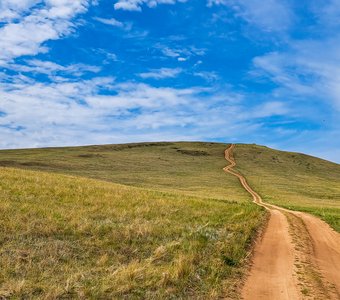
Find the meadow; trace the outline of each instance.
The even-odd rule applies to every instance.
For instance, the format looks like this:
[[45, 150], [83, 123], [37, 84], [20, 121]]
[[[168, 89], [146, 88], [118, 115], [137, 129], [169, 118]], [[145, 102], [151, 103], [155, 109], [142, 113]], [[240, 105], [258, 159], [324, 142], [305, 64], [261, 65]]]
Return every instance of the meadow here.
[[247, 201], [239, 202], [185, 195], [181, 193], [153, 191], [146, 189], [126, 186], [92, 179], [49, 173], [0, 167], [0, 298], [9, 299], [213, 299], [228, 295], [236, 299], [252, 242], [258, 229], [267, 217], [262, 209]]
[[148, 188], [153, 190], [182, 192], [191, 195], [224, 199], [232, 201], [246, 201], [251, 198], [239, 185], [237, 178], [224, 173], [222, 169], [227, 163], [224, 158], [224, 151], [228, 144], [183, 142], [161, 143], [137, 143], [131, 144], [51, 148], [39, 149], [5, 150], [0, 151], [0, 166], [37, 170], [88, 177], [127, 185]]
[[237, 144], [234, 153], [237, 164], [237, 168], [247, 179], [250, 184], [261, 196], [265, 202], [275, 204], [290, 209], [308, 212], [321, 218], [328, 223], [336, 230], [340, 233], [340, 165], [314, 157], [297, 153], [274, 150], [263, 146], [253, 145]]
[[[0, 297], [14, 299], [78, 299], [216, 299], [227, 296], [231, 299], [238, 299], [240, 286], [247, 270], [253, 242], [259, 231], [266, 224], [267, 212], [251, 202], [251, 197], [244, 190], [236, 177], [225, 173], [222, 169], [227, 163], [223, 156], [228, 144], [189, 142], [161, 142], [77, 147], [11, 150], [0, 150]], [[262, 197], [264, 201], [292, 209], [310, 212], [322, 218], [340, 232], [340, 165], [302, 154], [279, 151], [262, 146], [237, 144], [234, 151], [238, 171], [246, 177], [250, 184]]]

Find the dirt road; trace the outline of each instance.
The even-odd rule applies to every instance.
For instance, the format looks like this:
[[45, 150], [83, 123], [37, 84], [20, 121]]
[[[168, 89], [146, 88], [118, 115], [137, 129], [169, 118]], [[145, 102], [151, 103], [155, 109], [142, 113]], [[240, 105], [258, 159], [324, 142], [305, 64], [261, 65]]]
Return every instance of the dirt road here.
[[233, 155], [233, 143], [225, 152], [225, 158], [230, 164], [223, 170], [239, 178], [241, 184], [251, 195], [255, 203], [266, 208], [270, 214], [270, 218], [262, 236], [257, 241], [254, 251], [252, 265], [242, 291], [242, 298], [254, 300], [299, 299], [340, 299], [340, 234], [334, 231], [329, 225], [317, 218], [306, 213], [291, 211], [263, 202], [261, 198], [249, 185], [244, 177], [233, 169], [236, 165]]

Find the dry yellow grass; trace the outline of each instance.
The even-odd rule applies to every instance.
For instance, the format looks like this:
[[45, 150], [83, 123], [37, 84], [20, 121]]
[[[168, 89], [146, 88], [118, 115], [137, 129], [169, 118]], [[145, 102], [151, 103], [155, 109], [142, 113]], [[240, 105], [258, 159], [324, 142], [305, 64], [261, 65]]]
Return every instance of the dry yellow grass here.
[[181, 298], [202, 299], [217, 298], [223, 295], [233, 295], [239, 277], [243, 274], [245, 258], [255, 231], [265, 218], [264, 212], [253, 204], [201, 198], [175, 193], [157, 192], [88, 179], [63, 175], [7, 168], [0, 168], [0, 295], [5, 298], [16, 299], [116, 299], [168, 299]]

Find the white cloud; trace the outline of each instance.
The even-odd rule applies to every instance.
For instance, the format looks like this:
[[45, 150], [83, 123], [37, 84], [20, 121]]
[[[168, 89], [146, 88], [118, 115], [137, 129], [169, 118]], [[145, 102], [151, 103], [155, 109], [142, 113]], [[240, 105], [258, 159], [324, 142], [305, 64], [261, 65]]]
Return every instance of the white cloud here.
[[340, 2], [337, 0], [329, 0], [325, 1], [321, 0], [312, 0], [310, 3], [311, 8], [318, 20], [322, 25], [323, 29], [324, 29], [329, 32], [333, 29], [333, 30], [340, 25]]
[[257, 68], [255, 74], [261, 75], [269, 78], [278, 85], [279, 91], [285, 93], [286, 95], [305, 96], [317, 98], [331, 105], [338, 110], [340, 110], [340, 72], [338, 67], [340, 60], [340, 44], [338, 36], [331, 39], [319, 40], [291, 41], [291, 48], [286, 51], [269, 53], [254, 59], [254, 66]]
[[289, 115], [290, 111], [290, 110], [287, 105], [288, 104], [278, 101], [273, 101], [269, 102], [265, 102], [250, 109], [250, 111], [249, 116], [253, 118], [262, 118], [276, 116]]
[[[35, 3], [31, 1], [26, 1], [26, 3], [17, 15], [18, 21], [9, 22], [0, 28], [0, 63], [5, 63], [17, 57], [24, 55], [34, 55], [42, 52], [46, 52], [47, 48], [43, 45], [45, 41], [58, 39], [72, 32], [74, 25], [71, 21], [76, 15], [85, 12], [88, 4], [88, 0], [47, 0], [44, 4], [33, 8], [28, 15], [22, 14], [23, 12], [32, 6]], [[15, 6], [8, 5], [9, 9]]]
[[25, 73], [29, 73], [33, 74], [36, 73], [45, 74], [50, 76], [54, 75], [58, 73], [64, 73], [71, 74], [75, 76], [80, 76], [88, 72], [97, 73], [101, 70], [101, 67], [88, 65], [79, 63], [78, 64], [74, 64], [63, 66], [54, 62], [48, 61], [44, 61], [36, 59], [26, 60], [24, 64], [19, 64], [11, 63], [4, 65], [4, 67], [18, 72]]
[[280, 87], [283, 87], [290, 90], [298, 95], [311, 95], [315, 92], [314, 87], [305, 84], [299, 80], [298, 74], [296, 70], [297, 66], [294, 61], [294, 57], [287, 53], [287, 54], [276, 52], [272, 52], [265, 55], [253, 58], [253, 62], [256, 69], [250, 73], [254, 75], [260, 77], [262, 76], [270, 78], [274, 82]]
[[217, 73], [212, 71], [208, 72], [210, 71], [201, 71], [199, 72], [194, 72], [193, 75], [196, 76], [200, 77], [204, 79], [209, 82], [211, 82], [215, 81], [219, 79], [219, 77]]
[[116, 19], [114, 18], [107, 19], [103, 18], [95, 17], [93, 19], [99, 22], [104, 24], [109, 25], [116, 27], [123, 28], [124, 26], [124, 24]]
[[2, 0], [0, 3], [0, 21], [3, 22], [9, 22], [13, 20], [21, 17], [21, 15], [29, 10], [35, 5], [41, 1], [39, 0]]
[[139, 74], [140, 77], [144, 79], [146, 79], [151, 78], [156, 79], [173, 78], [179, 75], [183, 70], [180, 68], [163, 68], [159, 69], [154, 69], [148, 72], [142, 73]]
[[102, 61], [103, 64], [107, 64], [113, 62], [118, 61], [117, 55], [114, 53], [113, 53], [101, 48], [96, 48], [98, 49], [92, 49], [93, 53], [95, 53], [97, 55], [102, 55], [106, 58]]
[[250, 24], [256, 26], [262, 30], [270, 32], [277, 31], [283, 31], [288, 29], [292, 24], [294, 18], [292, 9], [289, 6], [289, 2], [282, 0], [268, 0], [264, 1], [260, 0], [208, 0], [207, 4], [208, 6], [217, 5], [224, 5], [229, 7], [235, 11], [236, 15], [242, 18]]
[[201, 48], [197, 48], [194, 46], [190, 46], [181, 48], [175, 47], [172, 48], [162, 44], [157, 44], [155, 47], [161, 51], [163, 55], [171, 58], [175, 58], [179, 61], [185, 61], [194, 56], [204, 56], [206, 52], [206, 49]]
[[[14, 78], [0, 76], [1, 83], [0, 94], [1, 103], [0, 130], [1, 137], [0, 148], [32, 147], [41, 146], [90, 144], [163, 139], [207, 139], [225, 138], [235, 135], [229, 129], [238, 130], [239, 134], [248, 134], [257, 128], [254, 124], [255, 120], [250, 111], [244, 112], [243, 96], [233, 92], [228, 88], [217, 90], [211, 88], [193, 87], [181, 89], [166, 87], [154, 87], [150, 85], [130, 82], [122, 83], [116, 83], [113, 78], [101, 77], [73, 82], [66, 79], [48, 83], [37, 82], [27, 77], [21, 75]], [[277, 114], [281, 106], [269, 105], [265, 110], [268, 114], [273, 113]], [[179, 133], [180, 128], [186, 128], [184, 132]]]
[[[114, 4], [114, 8], [117, 10], [122, 9], [120, 10], [137, 11], [141, 11], [142, 6], [145, 5], [151, 8], [155, 7], [160, 4], [175, 4], [177, 0], [119, 0]], [[187, 0], [179, 0], [179, 2], [184, 2]]]

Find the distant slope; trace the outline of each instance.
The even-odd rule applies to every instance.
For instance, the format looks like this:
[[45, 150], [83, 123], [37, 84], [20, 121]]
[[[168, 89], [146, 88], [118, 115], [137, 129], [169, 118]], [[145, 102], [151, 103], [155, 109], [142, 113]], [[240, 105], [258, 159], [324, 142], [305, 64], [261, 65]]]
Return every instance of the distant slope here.
[[[242, 188], [236, 178], [225, 173], [221, 170], [225, 166], [224, 151], [228, 145], [219, 143], [189, 142], [175, 142], [161, 143], [142, 143], [115, 145], [16, 150], [0, 150], [0, 166], [7, 166], [84, 176], [123, 184], [164, 191], [180, 191], [189, 195], [239, 201], [247, 201], [252, 199]], [[340, 232], [340, 165], [306, 155], [281, 151], [255, 145], [237, 144], [234, 151], [237, 167], [248, 180], [251, 186], [260, 193], [264, 201], [293, 209], [310, 212], [322, 218]]]
[[155, 192], [91, 179], [0, 167], [0, 298], [7, 299], [117, 299], [200, 299], [219, 298], [224, 295], [237, 296], [235, 288], [240, 283], [239, 279], [245, 269], [245, 260], [255, 231], [264, 220], [264, 211], [249, 202], [240, 203], [186, 196], [181, 193]]
[[276, 204], [283, 207], [312, 213], [320, 217], [330, 224], [338, 231], [340, 231], [340, 165], [314, 157], [302, 154], [275, 150], [263, 146], [238, 144], [235, 148], [234, 155], [237, 162], [237, 168], [247, 179], [249, 183], [262, 197], [265, 202]]
[[216, 143], [176, 142], [178, 143], [144, 143], [79, 147], [52, 148], [40, 149], [10, 150], [0, 151], [0, 166], [5, 166], [70, 174], [89, 177], [123, 184], [161, 190], [180, 191], [193, 195], [238, 201], [250, 199], [234, 177], [225, 174], [222, 170], [226, 163], [224, 156], [224, 150], [229, 145]]

